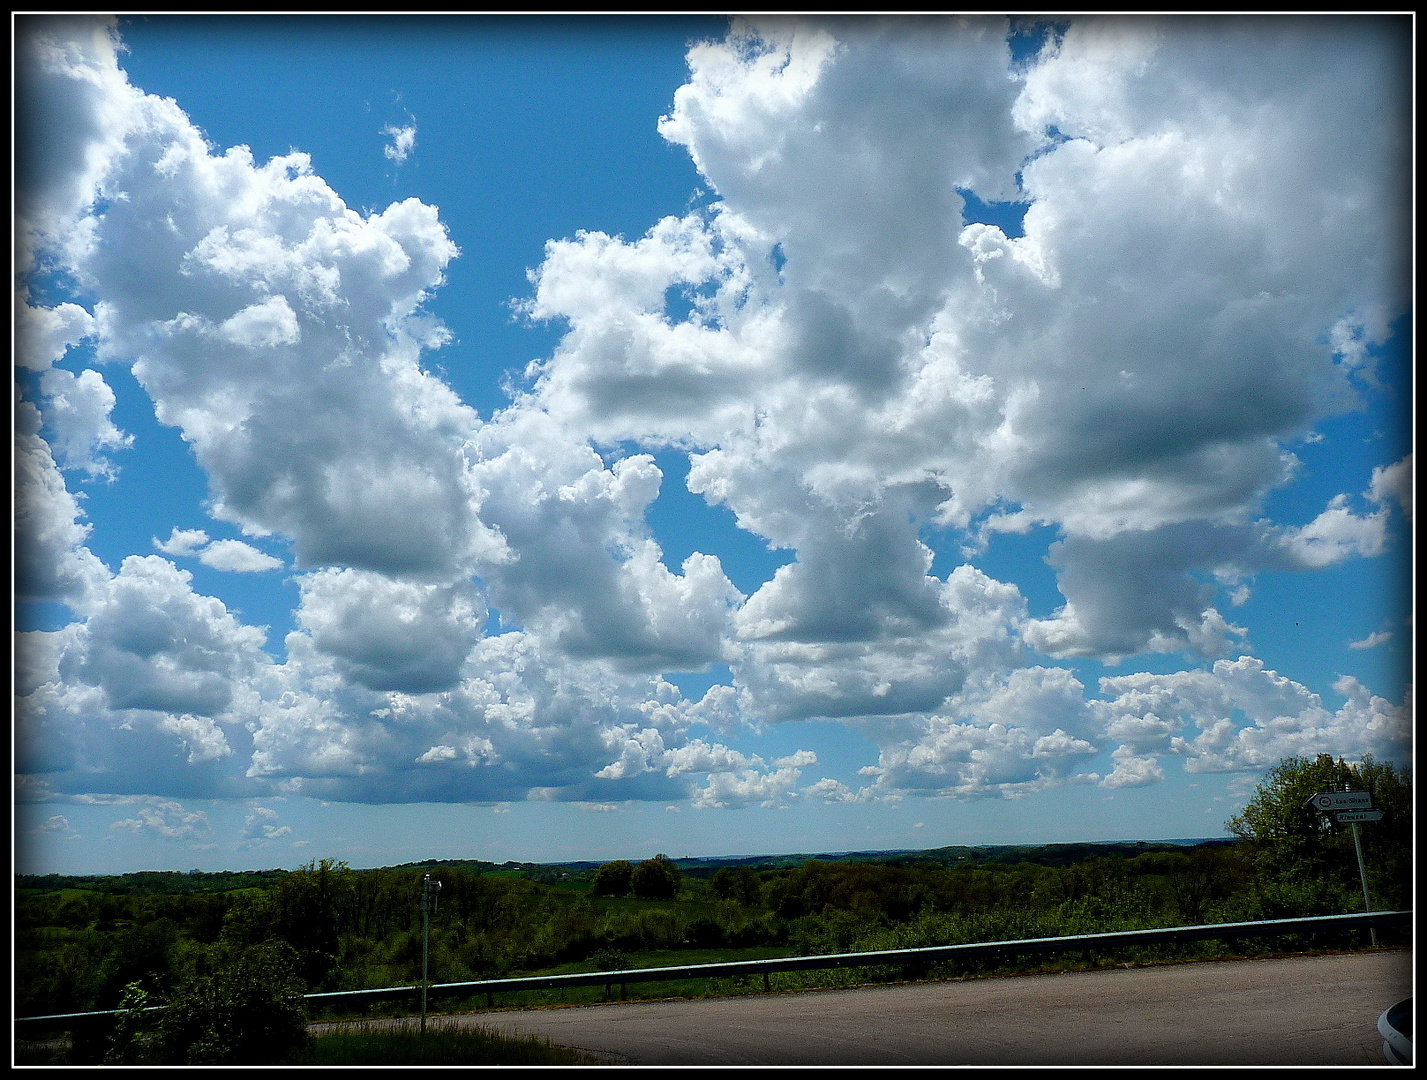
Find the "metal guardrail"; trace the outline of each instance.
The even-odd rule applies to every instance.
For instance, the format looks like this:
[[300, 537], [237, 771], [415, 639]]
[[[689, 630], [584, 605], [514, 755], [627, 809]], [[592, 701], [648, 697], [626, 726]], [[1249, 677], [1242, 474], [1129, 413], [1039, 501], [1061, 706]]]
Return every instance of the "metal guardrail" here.
[[[889, 965], [927, 965], [955, 960], [1049, 952], [1095, 951], [1133, 945], [1174, 944], [1199, 940], [1269, 937], [1333, 930], [1367, 929], [1411, 923], [1411, 911], [1391, 911], [1189, 926], [876, 951], [597, 972], [496, 979], [429, 985], [427, 997], [466, 997], [485, 994], [490, 1002], [496, 993], [594, 985], [623, 987], [629, 983], [759, 975], [765, 976], [778, 972]], [[420, 984], [364, 990], [311, 993], [304, 997], [314, 1004], [358, 1003], [420, 996]], [[117, 1009], [104, 1011], [15, 1018], [16, 1024], [42, 1024], [57, 1028], [70, 1024], [90, 1022], [117, 1015]], [[160, 1011], [164, 1006], [152, 1006], [143, 1011]]]

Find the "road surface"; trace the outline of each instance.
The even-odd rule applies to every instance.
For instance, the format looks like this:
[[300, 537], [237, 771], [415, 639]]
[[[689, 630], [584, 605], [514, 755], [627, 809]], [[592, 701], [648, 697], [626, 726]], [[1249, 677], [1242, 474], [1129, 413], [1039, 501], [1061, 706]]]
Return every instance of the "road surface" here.
[[1385, 1065], [1375, 1021], [1384, 1009], [1411, 993], [1411, 952], [1401, 950], [1311, 957], [1245, 960], [670, 1002], [616, 1003], [593, 1006], [469, 1014], [466, 1021], [496, 1030], [542, 1037], [617, 1065]]

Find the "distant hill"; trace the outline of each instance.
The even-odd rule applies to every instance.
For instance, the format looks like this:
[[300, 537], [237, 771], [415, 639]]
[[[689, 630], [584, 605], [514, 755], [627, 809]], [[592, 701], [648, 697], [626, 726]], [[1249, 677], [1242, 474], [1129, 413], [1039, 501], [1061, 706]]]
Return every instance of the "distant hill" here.
[[[922, 864], [951, 865], [965, 861], [1000, 863], [1032, 862], [1052, 866], [1064, 866], [1095, 857], [1128, 857], [1155, 851], [1172, 851], [1204, 845], [1225, 846], [1235, 843], [1231, 838], [1215, 837], [1144, 841], [1117, 841], [1035, 845], [1001, 845], [953, 846], [930, 849], [898, 849], [708, 857], [684, 857], [671, 860], [684, 872], [697, 876], [727, 867], [748, 866], [761, 869], [791, 869], [811, 860], [896, 865]], [[612, 860], [585, 860], [557, 863], [510, 862], [495, 864], [472, 860], [431, 860], [405, 864], [394, 868], [448, 866], [487, 872], [523, 873], [535, 877], [548, 877], [553, 871], [590, 872]]]
[[[940, 848], [781, 854], [672, 859], [684, 874], [697, 878], [709, 876], [721, 868], [747, 866], [759, 869], [792, 869], [809, 861], [858, 862], [891, 865], [955, 865], [966, 861], [999, 864], [1030, 862], [1059, 868], [1096, 857], [1130, 857], [1149, 852], [1182, 850], [1187, 847], [1232, 845], [1233, 839], [1217, 837], [1150, 841], [1122, 841], [1032, 845], [949, 846]], [[72, 889], [131, 894], [216, 893], [270, 885], [289, 871], [282, 869], [208, 872], [195, 870], [184, 872], [145, 871], [119, 875], [16, 875], [16, 888], [45, 892]], [[430, 859], [373, 869], [422, 869], [441, 866], [485, 874], [515, 874], [543, 884], [557, 884], [566, 877], [588, 875], [609, 860], [586, 860], [558, 863], [508, 862], [500, 863], [470, 859]]]

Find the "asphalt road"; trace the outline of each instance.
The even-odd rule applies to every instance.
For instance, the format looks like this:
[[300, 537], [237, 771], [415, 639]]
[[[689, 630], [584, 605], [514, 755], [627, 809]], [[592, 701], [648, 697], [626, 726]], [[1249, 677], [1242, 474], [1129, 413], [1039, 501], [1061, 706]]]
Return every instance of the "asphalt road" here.
[[584, 1050], [606, 1063], [648, 1065], [1385, 1065], [1375, 1021], [1384, 1009], [1411, 993], [1411, 952], [1389, 952], [1218, 962], [671, 1002], [629, 1003], [468, 1015], [468, 1022]]

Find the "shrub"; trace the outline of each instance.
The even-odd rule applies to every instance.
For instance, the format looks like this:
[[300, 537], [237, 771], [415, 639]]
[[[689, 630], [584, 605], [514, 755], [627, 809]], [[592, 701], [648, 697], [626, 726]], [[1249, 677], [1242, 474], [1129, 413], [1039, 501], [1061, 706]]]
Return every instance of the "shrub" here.
[[294, 972], [298, 959], [292, 949], [278, 942], [266, 942], [235, 951], [218, 947], [212, 972], [191, 978], [181, 985], [157, 1024], [163, 1062], [174, 1064], [276, 1064], [305, 1047], [308, 1041], [302, 983]]

